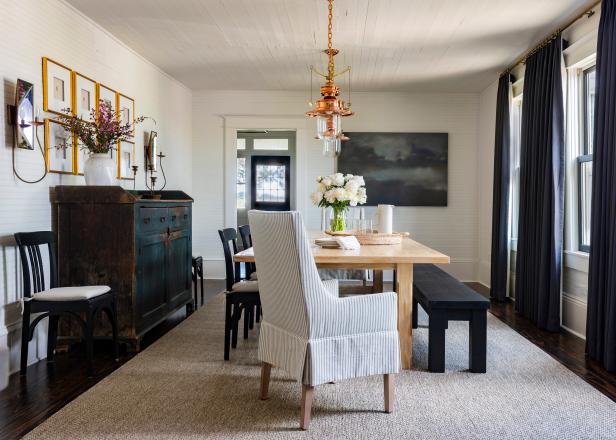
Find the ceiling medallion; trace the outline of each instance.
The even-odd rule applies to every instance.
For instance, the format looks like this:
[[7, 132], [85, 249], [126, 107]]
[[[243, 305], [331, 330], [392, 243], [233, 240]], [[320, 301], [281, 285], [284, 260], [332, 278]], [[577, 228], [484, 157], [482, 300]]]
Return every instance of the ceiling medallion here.
[[[350, 74], [351, 68], [348, 67], [339, 72], [335, 72], [334, 57], [340, 52], [332, 47], [332, 41], [333, 0], [328, 0], [329, 4], [328, 23], [328, 48], [323, 51], [328, 57], [327, 74], [319, 73], [313, 66], [310, 67], [311, 77], [310, 106], [313, 106], [312, 101], [312, 78], [314, 73], [325, 78], [326, 82], [320, 88], [321, 97], [312, 110], [306, 112], [306, 116], [317, 118], [317, 138], [324, 141], [323, 155], [334, 157], [339, 155], [341, 151], [341, 141], [349, 139], [343, 135], [341, 120], [342, 117], [350, 116], [354, 114], [351, 110], [350, 93]], [[348, 84], [349, 88], [348, 93], [347, 102], [339, 99], [340, 89], [334, 82], [334, 78], [344, 74], [348, 73]]]

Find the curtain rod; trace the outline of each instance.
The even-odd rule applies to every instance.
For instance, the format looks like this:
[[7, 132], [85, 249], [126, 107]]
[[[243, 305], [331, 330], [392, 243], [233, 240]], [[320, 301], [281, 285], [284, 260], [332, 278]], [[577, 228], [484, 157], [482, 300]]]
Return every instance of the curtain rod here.
[[571, 26], [585, 15], [588, 18], [592, 17], [595, 13], [594, 9], [601, 4], [601, 1], [597, 1], [592, 6], [573, 18], [564, 25], [555, 30], [534, 47], [528, 50], [514, 61], [515, 62], [502, 72], [501, 76], [509, 73], [518, 65], [525, 62], [528, 58], [553, 40], [562, 32]]

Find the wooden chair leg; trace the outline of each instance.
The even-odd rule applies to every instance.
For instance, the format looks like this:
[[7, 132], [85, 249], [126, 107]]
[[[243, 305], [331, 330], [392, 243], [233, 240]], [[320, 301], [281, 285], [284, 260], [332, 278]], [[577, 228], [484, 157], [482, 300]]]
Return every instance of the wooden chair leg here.
[[250, 314], [251, 307], [249, 304], [245, 304], [243, 309], [244, 313], [244, 326], [243, 335], [244, 339], [248, 339], [248, 335], [250, 324]]
[[203, 269], [201, 265], [200, 276], [200, 288], [201, 302], [201, 306], [203, 306], [204, 302], [204, 286]]
[[229, 360], [232, 326], [232, 303], [230, 298], [227, 294], [226, 300], [225, 321], [224, 349], [224, 360]]
[[47, 362], [49, 363], [54, 362], [54, 355], [57, 342], [57, 336], [59, 316], [57, 315], [49, 315], [48, 329], [47, 352]]
[[395, 396], [394, 395], [394, 376], [391, 374], [384, 374], [384, 404], [386, 413], [392, 413], [394, 409]]
[[232, 321], [231, 348], [237, 348], [237, 344], [239, 328], [239, 321], [241, 317], [242, 310], [240, 304], [234, 302], [233, 306]]
[[251, 305], [249, 310], [250, 310], [249, 329], [252, 330], [254, 329], [255, 315], [255, 311], [256, 305]]
[[86, 329], [85, 340], [86, 344], [87, 364], [87, 374], [89, 378], [94, 377], [93, 356], [94, 322], [95, 320], [95, 310], [89, 310], [86, 314]]
[[30, 308], [28, 302], [25, 302], [24, 306], [24, 310], [22, 319], [21, 338], [21, 347], [20, 370], [20, 375], [26, 375], [28, 358], [28, 348], [30, 337]]
[[268, 363], [263, 362], [261, 369], [261, 376], [260, 399], [262, 400], [266, 400], [270, 397], [268, 395], [271, 370], [272, 365]]
[[262, 306], [258, 305], [256, 307], [256, 322], [259, 323], [261, 318], [261, 307]]
[[111, 304], [107, 307], [103, 309], [109, 320], [112, 328], [112, 338], [114, 354], [114, 359], [117, 363], [119, 360], [119, 346], [118, 339], [117, 316], [115, 301], [115, 298]]
[[307, 430], [309, 426], [311, 419], [311, 413], [314, 390], [314, 387], [307, 385], [302, 385], [302, 399], [301, 404], [300, 425], [300, 429]]

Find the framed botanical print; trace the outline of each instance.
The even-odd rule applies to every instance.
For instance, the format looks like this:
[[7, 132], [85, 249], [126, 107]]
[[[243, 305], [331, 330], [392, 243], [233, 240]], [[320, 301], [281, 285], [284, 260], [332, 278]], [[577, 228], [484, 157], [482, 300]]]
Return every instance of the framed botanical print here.
[[132, 166], [134, 165], [135, 155], [135, 146], [134, 142], [127, 141], [123, 141], [119, 143], [118, 154], [118, 177], [122, 179], [126, 179], [131, 180], [134, 178], [133, 175]]
[[94, 122], [94, 118], [91, 117], [92, 110], [97, 108], [96, 103], [96, 82], [88, 77], [77, 72], [74, 72], [74, 83], [73, 106], [75, 115], [82, 120], [90, 122]]
[[120, 115], [120, 121], [122, 125], [129, 123], [131, 123], [133, 130], [133, 134], [134, 136], [135, 103], [133, 99], [118, 92], [117, 97], [117, 105], [118, 111]]
[[74, 111], [72, 105], [73, 101], [72, 96], [72, 79], [73, 77], [71, 69], [57, 62], [43, 56], [43, 107], [44, 111], [59, 114], [64, 114], [63, 109], [70, 109]]
[[[96, 102], [99, 103], [102, 101], [106, 103], [113, 112], [117, 112], [117, 104], [116, 91], [108, 87], [103, 85], [104, 84], [97, 83], [97, 92], [96, 96], [97, 96]], [[99, 105], [97, 103], [97, 111]]]
[[46, 162], [49, 172], [65, 174], [73, 174], [74, 166], [74, 142], [73, 135], [65, 130], [65, 125], [57, 121], [50, 119], [45, 119], [44, 123], [45, 135], [45, 154]]

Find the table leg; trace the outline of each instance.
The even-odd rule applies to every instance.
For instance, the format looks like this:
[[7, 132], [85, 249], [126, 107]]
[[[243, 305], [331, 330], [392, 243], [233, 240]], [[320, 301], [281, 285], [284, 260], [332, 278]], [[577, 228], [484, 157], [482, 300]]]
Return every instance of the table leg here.
[[398, 264], [397, 267], [396, 286], [395, 286], [398, 297], [398, 328], [400, 341], [401, 363], [403, 369], [410, 369], [412, 366], [412, 327], [413, 291], [413, 264]]
[[374, 270], [373, 273], [373, 293], [379, 293], [383, 292], [383, 271], [381, 270]]

